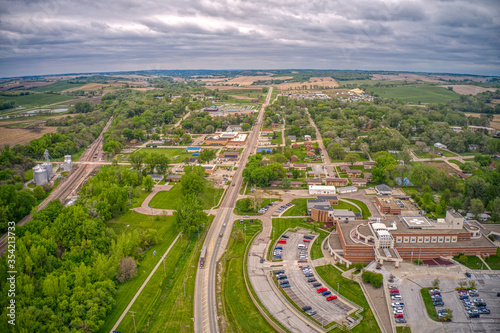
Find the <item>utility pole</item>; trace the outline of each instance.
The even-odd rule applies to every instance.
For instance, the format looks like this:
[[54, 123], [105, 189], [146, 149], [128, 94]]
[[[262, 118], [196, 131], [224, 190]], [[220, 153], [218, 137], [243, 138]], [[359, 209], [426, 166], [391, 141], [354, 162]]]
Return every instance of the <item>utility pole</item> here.
[[137, 333], [136, 329], [135, 316], [136, 312], [134, 311], [129, 311], [132, 315], [133, 320], [134, 324], [134, 329], [135, 333]]
[[164, 275], [166, 279], [166, 274], [165, 261], [165, 257], [163, 260], [164, 271]]

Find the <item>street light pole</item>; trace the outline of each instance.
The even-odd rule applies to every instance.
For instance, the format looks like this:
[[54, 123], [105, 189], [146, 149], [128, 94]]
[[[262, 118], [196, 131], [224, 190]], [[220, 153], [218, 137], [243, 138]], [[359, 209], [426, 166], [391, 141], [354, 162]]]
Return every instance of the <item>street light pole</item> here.
[[186, 297], [185, 284], [185, 283], [187, 279], [193, 277], [191, 276], [187, 277], [186, 277], [183, 282], [184, 293], [184, 297]]

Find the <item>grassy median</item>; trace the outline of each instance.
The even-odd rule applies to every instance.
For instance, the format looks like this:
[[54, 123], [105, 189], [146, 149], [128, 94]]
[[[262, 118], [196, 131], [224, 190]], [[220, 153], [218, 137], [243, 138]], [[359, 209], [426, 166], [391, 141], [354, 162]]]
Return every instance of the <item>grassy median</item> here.
[[223, 265], [219, 272], [222, 276], [221, 281], [222, 290], [218, 297], [222, 300], [226, 322], [222, 323], [221, 328], [224, 327], [223, 331], [230, 332], [276, 332], [273, 328], [260, 313], [252, 301], [246, 288], [243, 269], [245, 250], [247, 246], [251, 241], [254, 235], [261, 231], [262, 226], [260, 220], [253, 223], [246, 223], [246, 239], [244, 224], [235, 223], [227, 248], [227, 252], [223, 258]]
[[[340, 271], [330, 265], [316, 267], [316, 271], [325, 282], [333, 289], [337, 290], [337, 283], [339, 283], [340, 288], [339, 293], [346, 298], [365, 309], [361, 314], [363, 316], [363, 320], [350, 331], [363, 333], [366, 332], [375, 333], [381, 331], [371, 309], [367, 301], [361, 288], [357, 282], [343, 277]], [[355, 317], [357, 316], [351, 315]]]
[[432, 301], [431, 296], [428, 289], [423, 287], [420, 291], [421, 294], [429, 317], [433, 320], [435, 321], [439, 321], [438, 315], [435, 307]]

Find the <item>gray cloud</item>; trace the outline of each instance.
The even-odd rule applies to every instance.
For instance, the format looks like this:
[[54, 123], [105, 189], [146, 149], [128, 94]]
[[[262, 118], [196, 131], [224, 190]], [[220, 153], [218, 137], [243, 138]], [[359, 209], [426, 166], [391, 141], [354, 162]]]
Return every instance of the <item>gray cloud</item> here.
[[429, 0], [354, 0], [350, 1], [318, 0], [290, 0], [285, 2], [274, 0], [188, 0], [184, 1], [124, 0], [74, 0], [20, 1], [8, 0], [0, 13], [0, 76], [79, 72], [133, 70], [158, 68], [169, 69], [202, 69], [317, 68], [398, 70], [448, 72], [500, 75], [500, 5], [494, 0], [471, 2], [460, 0], [441, 1]]

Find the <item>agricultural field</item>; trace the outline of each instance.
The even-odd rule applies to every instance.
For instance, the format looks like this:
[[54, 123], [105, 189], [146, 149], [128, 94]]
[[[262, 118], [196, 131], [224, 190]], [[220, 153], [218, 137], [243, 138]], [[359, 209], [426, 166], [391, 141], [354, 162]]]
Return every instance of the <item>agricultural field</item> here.
[[371, 79], [375, 81], [387, 81], [385, 80], [394, 81], [405, 81], [412, 82], [416, 81], [437, 82], [441, 82], [441, 80], [440, 79], [432, 78], [426, 75], [414, 74], [404, 73], [401, 73], [397, 74], [373, 74]]
[[448, 174], [454, 174], [458, 171], [446, 163], [442, 162], [423, 162], [427, 165], [430, 165], [436, 167], [440, 170], [442, 170], [446, 172]]
[[[281, 83], [275, 86], [280, 90], [309, 90], [320, 89], [317, 87], [324, 87], [325, 89], [338, 87], [339, 85], [336, 80], [331, 77], [311, 77], [308, 81], [304, 82], [297, 82]], [[278, 78], [283, 80], [288, 79], [285, 77]]]
[[494, 92], [495, 91], [499, 89], [495, 88], [488, 88], [472, 85], [443, 85], [444, 88], [452, 87], [453, 91], [461, 95], [476, 95], [483, 92], [490, 91]]
[[62, 95], [51, 94], [39, 93], [32, 94], [21, 96], [0, 96], [0, 102], [9, 102], [14, 101], [16, 104], [16, 106], [23, 106], [27, 108], [44, 106], [46, 105], [55, 104], [67, 101], [76, 99], [75, 97]]
[[123, 83], [105, 83], [107, 84], [99, 83], [88, 83], [78, 87], [73, 87], [65, 90], [62, 92], [69, 92], [77, 90], [90, 91], [102, 89], [109, 87], [123, 87], [126, 85]]
[[[497, 129], [495, 130], [500, 130], [500, 114], [495, 114], [493, 115], [493, 119], [490, 123], [490, 127]], [[466, 116], [471, 117], [469, 116], [475, 117], [479, 117], [482, 115], [478, 113], [465, 113]]]
[[367, 92], [367, 93], [386, 98], [394, 98], [402, 100], [406, 102], [419, 104], [422, 103], [445, 103], [451, 100], [458, 99], [460, 95], [443, 87], [431, 86], [426, 86], [411, 86], [389, 87], [370, 87]]
[[86, 83], [72, 83], [68, 81], [64, 80], [65, 81], [61, 81], [57, 82], [33, 89], [34, 91], [43, 92], [51, 91], [58, 92], [71, 89], [76, 89], [84, 85]]
[[[7, 144], [11, 146], [18, 144], [24, 145], [30, 142], [31, 140], [39, 138], [47, 133], [54, 133], [57, 131], [57, 127], [48, 127], [44, 125], [44, 122], [40, 122], [20, 124], [13, 124], [6, 127], [2, 127], [3, 124], [0, 121], [0, 147]], [[21, 125], [21, 128], [15, 128]]]

